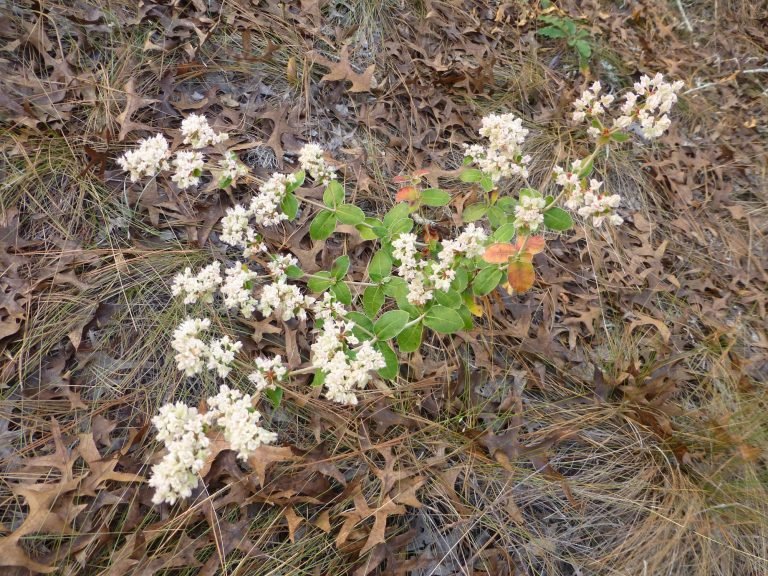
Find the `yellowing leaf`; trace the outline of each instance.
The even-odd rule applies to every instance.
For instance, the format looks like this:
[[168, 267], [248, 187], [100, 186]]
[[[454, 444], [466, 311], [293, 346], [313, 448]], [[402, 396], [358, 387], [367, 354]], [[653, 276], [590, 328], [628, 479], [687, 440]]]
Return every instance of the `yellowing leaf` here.
[[508, 243], [501, 243], [497, 244], [494, 244], [488, 247], [483, 255], [483, 260], [489, 263], [496, 264], [502, 264], [507, 262], [510, 258], [518, 253], [519, 249], [513, 245]]
[[512, 290], [518, 293], [524, 292], [530, 289], [533, 285], [535, 278], [535, 271], [532, 263], [524, 260], [520, 260], [509, 263], [508, 271], [508, 283]]

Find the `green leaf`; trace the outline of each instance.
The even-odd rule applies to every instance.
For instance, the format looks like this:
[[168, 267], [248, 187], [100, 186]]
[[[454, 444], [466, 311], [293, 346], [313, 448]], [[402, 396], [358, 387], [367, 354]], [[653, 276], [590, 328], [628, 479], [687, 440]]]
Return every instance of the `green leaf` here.
[[499, 227], [507, 223], [508, 219], [506, 214], [500, 207], [496, 206], [490, 206], [487, 212], [487, 216], [490, 223], [494, 228]]
[[280, 205], [282, 212], [286, 214], [289, 220], [291, 221], [295, 219], [298, 211], [299, 205], [298, 199], [295, 194], [291, 193], [287, 193], [283, 198]]
[[296, 279], [302, 278], [304, 276], [304, 272], [298, 266], [294, 265], [290, 265], [285, 269], [285, 273], [289, 278]]
[[472, 290], [475, 295], [480, 296], [486, 295], [493, 291], [499, 284], [504, 274], [502, 270], [496, 266], [490, 266], [481, 270], [474, 279], [472, 283]]
[[392, 223], [403, 218], [407, 218], [410, 212], [410, 208], [408, 203], [402, 202], [395, 205], [383, 218], [383, 225], [388, 228], [389, 228]]
[[456, 275], [454, 279], [451, 284], [451, 289], [456, 291], [460, 293], [465, 291], [469, 281], [469, 277], [468, 273], [466, 269], [461, 267], [456, 270]]
[[398, 237], [401, 234], [407, 233], [411, 231], [414, 225], [414, 221], [410, 218], [402, 218], [395, 221], [390, 224], [388, 230], [391, 237], [394, 238]]
[[222, 189], [226, 188], [228, 186], [232, 183], [233, 179], [230, 175], [225, 177], [221, 178], [218, 184], [218, 187]]
[[548, 38], [556, 39], [563, 38], [567, 35], [563, 30], [554, 26], [547, 26], [540, 29], [535, 33]]
[[624, 142], [630, 139], [630, 135], [626, 133], [622, 132], [616, 132], [612, 134], [611, 135], [611, 140], [618, 142]]
[[379, 285], [375, 286], [368, 286], [363, 293], [362, 300], [363, 309], [366, 315], [371, 318], [376, 316], [385, 302], [385, 296], [383, 288]]
[[471, 169], [466, 169], [461, 173], [460, 178], [461, 182], [470, 183], [479, 182], [483, 177], [483, 173], [480, 169], [469, 168]]
[[327, 210], [321, 210], [315, 217], [310, 225], [310, 236], [312, 240], [317, 241], [325, 240], [332, 235], [335, 230], [337, 221], [334, 213]]
[[381, 249], [373, 255], [368, 266], [368, 276], [375, 282], [381, 282], [386, 277], [390, 275], [393, 264], [392, 259], [385, 249]]
[[503, 243], [508, 242], [515, 236], [516, 230], [514, 223], [506, 223], [501, 226], [492, 234], [491, 238], [497, 243]]
[[460, 293], [454, 290], [444, 291], [435, 289], [434, 296], [437, 303], [450, 308], [459, 308], [462, 304], [462, 299]]
[[365, 221], [365, 213], [358, 207], [351, 204], [341, 204], [336, 210], [336, 216], [341, 223], [351, 225], [357, 225]]
[[474, 323], [472, 315], [468, 307], [465, 305], [460, 308], [457, 311], [460, 316], [463, 320], [463, 327], [465, 331], [469, 331], [473, 329]]
[[541, 198], [542, 197], [541, 193], [534, 189], [530, 188], [524, 188], [519, 191], [519, 197]]
[[491, 192], [496, 187], [491, 177], [485, 174], [480, 181], [480, 185], [485, 192]]
[[303, 185], [305, 178], [305, 171], [301, 170], [294, 173], [295, 179], [294, 183], [288, 183], [285, 190], [289, 193], [293, 192], [301, 186]]
[[375, 346], [383, 356], [386, 363], [385, 368], [378, 370], [378, 374], [383, 378], [387, 380], [394, 380], [398, 374], [399, 368], [399, 364], [397, 356], [394, 350], [385, 342], [377, 342]]
[[265, 389], [263, 393], [267, 398], [275, 409], [279, 408], [281, 401], [283, 397], [283, 390], [281, 387], [277, 387], [274, 389]]
[[573, 220], [568, 212], [558, 207], [553, 207], [544, 212], [544, 225], [551, 230], [560, 231], [569, 230], [573, 225]]
[[376, 233], [374, 229], [376, 227], [382, 227], [382, 222], [375, 218], [367, 217], [364, 222], [356, 226], [357, 229], [360, 235], [363, 240], [375, 240], [380, 237]]
[[351, 305], [352, 301], [352, 296], [351, 291], [347, 283], [343, 282], [338, 282], [330, 287], [331, 291], [334, 295], [338, 301], [347, 306]]
[[333, 285], [335, 281], [331, 276], [330, 272], [326, 271], [318, 271], [313, 276], [308, 279], [307, 285], [310, 290], [315, 293], [322, 293]]
[[514, 213], [515, 208], [517, 205], [517, 201], [513, 197], [505, 196], [497, 199], [496, 205], [507, 213], [510, 214]]
[[455, 309], [439, 305], [435, 305], [426, 314], [424, 321], [425, 325], [436, 332], [444, 334], [451, 334], [461, 330], [464, 326], [464, 322], [462, 318]]
[[325, 372], [321, 370], [317, 370], [314, 374], [313, 381], [312, 379], [311, 385], [312, 387], [319, 388], [323, 386], [325, 381], [326, 376]]
[[323, 194], [323, 203], [330, 208], [335, 208], [343, 203], [345, 198], [345, 193], [342, 184], [336, 180], [331, 180], [331, 181], [326, 188]]
[[401, 352], [408, 353], [416, 351], [420, 348], [422, 340], [423, 328], [422, 323], [420, 322], [404, 329], [397, 337], [397, 343]]
[[403, 329], [409, 320], [409, 316], [407, 312], [399, 310], [393, 310], [383, 314], [374, 324], [374, 332], [379, 340], [388, 340], [398, 335]]
[[382, 282], [382, 286], [384, 290], [385, 295], [397, 299], [408, 296], [408, 286], [404, 279], [397, 277], [390, 277], [387, 281]]
[[350, 265], [350, 259], [348, 255], [342, 255], [337, 258], [334, 262], [332, 266], [331, 271], [332, 276], [339, 280], [343, 278], [347, 273], [349, 269]]
[[449, 204], [451, 200], [451, 197], [449, 193], [441, 189], [435, 188], [429, 188], [422, 191], [420, 195], [421, 202], [425, 205], [430, 206], [445, 206]]
[[476, 221], [484, 217], [488, 209], [487, 205], [483, 203], [479, 203], [468, 206], [464, 210], [462, 216], [463, 221], [467, 223]]
[[590, 44], [585, 40], [576, 40], [575, 44], [574, 44], [580, 56], [586, 59], [590, 58], [592, 53], [592, 49]]
[[347, 319], [353, 322], [355, 326], [352, 331], [355, 336], [360, 340], [370, 340], [374, 335], [374, 326], [372, 321], [362, 313], [354, 311], [347, 312]]

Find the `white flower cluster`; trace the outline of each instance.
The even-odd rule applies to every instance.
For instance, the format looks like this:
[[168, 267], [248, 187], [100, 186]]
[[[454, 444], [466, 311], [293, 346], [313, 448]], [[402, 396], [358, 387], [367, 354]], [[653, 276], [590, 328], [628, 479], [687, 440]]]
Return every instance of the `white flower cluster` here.
[[185, 189], [191, 186], [198, 186], [204, 165], [202, 153], [191, 151], [178, 151], [172, 162], [175, 168], [175, 172], [171, 178], [172, 181], [178, 185], [180, 189]]
[[220, 378], [225, 379], [229, 374], [236, 354], [242, 349], [243, 345], [241, 341], [234, 342], [230, 337], [225, 335], [221, 338], [212, 340], [209, 347], [209, 351], [207, 369], [216, 371]]
[[267, 265], [270, 272], [277, 277], [286, 275], [286, 269], [291, 266], [296, 266], [300, 262], [292, 255], [278, 255], [273, 256], [272, 260]]
[[442, 249], [438, 256], [437, 262], [433, 265], [430, 277], [434, 289], [448, 291], [456, 273], [453, 267], [457, 257], [462, 256], [473, 258], [480, 256], [484, 253], [487, 236], [484, 230], [470, 222], [457, 238], [442, 241]]
[[221, 267], [220, 263], [216, 261], [200, 270], [197, 274], [193, 274], [190, 267], [185, 268], [184, 272], [176, 275], [172, 288], [172, 295], [177, 296], [184, 295], [183, 303], [189, 305], [201, 301], [205, 303], [209, 303], [213, 302], [213, 296], [218, 287], [222, 283], [222, 279], [220, 271]]
[[208, 399], [209, 410], [205, 414], [180, 402], [162, 406], [152, 421], [158, 431], [157, 438], [164, 443], [167, 452], [161, 461], [153, 467], [149, 485], [155, 489], [152, 501], [157, 505], [166, 502], [172, 505], [178, 500], [189, 497], [198, 485], [200, 472], [211, 454], [208, 430], [213, 427], [220, 428], [231, 449], [238, 452], [238, 457], [244, 460], [261, 445], [276, 442], [277, 435], [259, 426], [261, 414], [253, 408], [253, 398], [223, 385], [217, 395]]
[[318, 144], [308, 143], [302, 147], [298, 158], [301, 168], [317, 183], [327, 187], [331, 180], [336, 179], [336, 169], [325, 161], [323, 149]]
[[457, 257], [462, 256], [472, 258], [482, 255], [487, 238], [486, 232], [472, 223], [467, 225], [457, 238], [443, 241], [436, 262], [420, 258], [416, 235], [412, 233], [401, 234], [392, 242], [393, 256], [399, 262], [398, 273], [408, 284], [407, 299], [411, 305], [424, 305], [434, 297], [434, 289], [448, 291], [456, 273], [454, 266]]
[[208, 330], [211, 324], [209, 319], [186, 318], [174, 331], [171, 346], [177, 353], [175, 357], [178, 369], [184, 371], [188, 377], [201, 373], [209, 356], [209, 349], [207, 345], [200, 337], [201, 333]]
[[122, 169], [129, 172], [131, 181], [136, 182], [144, 176], [155, 176], [159, 171], [169, 169], [169, 165], [167, 160], [169, 149], [167, 141], [160, 133], [154, 136], [140, 141], [137, 149], [125, 152], [117, 161]]
[[417, 246], [417, 236], [412, 233], [402, 233], [392, 243], [393, 250], [392, 254], [395, 259], [400, 262], [398, 273], [409, 284], [408, 301], [414, 305], [423, 305], [433, 298], [433, 292], [425, 286], [425, 279], [424, 270], [428, 262], [419, 258], [419, 252]]
[[339, 302], [335, 298], [330, 292], [325, 292], [322, 299], [316, 300], [312, 308], [316, 323], [319, 320], [323, 321], [341, 319], [345, 318], [347, 314], [346, 308]]
[[[668, 114], [677, 99], [677, 93], [685, 84], [681, 81], [671, 83], [665, 82], [662, 74], [658, 73], [652, 78], [644, 74], [634, 85], [634, 91], [625, 94], [625, 101], [621, 107], [621, 115], [614, 120], [612, 130], [624, 130], [637, 121], [641, 132], [646, 139], [658, 138], [667, 130], [671, 123]], [[598, 80], [574, 102], [573, 120], [579, 122], [586, 120], [595, 121], [599, 126], [603, 126], [598, 117], [604, 115], [614, 100], [614, 95], [601, 94], [602, 86]], [[589, 135], [596, 138], [602, 135], [604, 130], [596, 126], [591, 126], [588, 130]]]
[[163, 405], [152, 421], [158, 432], [157, 437], [166, 447], [167, 453], [159, 463], [153, 466], [152, 475], [148, 483], [155, 491], [152, 501], [156, 504], [167, 502], [173, 505], [178, 499], [189, 497], [198, 484], [198, 475], [210, 453], [209, 446], [210, 442], [205, 433], [207, 418], [194, 408], [181, 403]]
[[573, 120], [579, 122], [584, 121], [587, 117], [591, 118], [603, 115], [608, 107], [612, 104], [615, 98], [613, 95], [607, 94], [600, 95], [602, 88], [600, 81], [595, 81], [591, 87], [583, 92], [580, 98], [575, 101], [573, 105], [575, 110], [573, 114]]
[[281, 211], [280, 206], [285, 195], [287, 185], [296, 183], [296, 178], [294, 174], [285, 174], [275, 173], [260, 187], [259, 194], [252, 199], [249, 210], [257, 225], [268, 226], [272, 226], [277, 224], [282, 221], [287, 219], [287, 216]]
[[[386, 363], [382, 354], [367, 341], [360, 344], [357, 337], [352, 332], [355, 323], [349, 321], [326, 318], [317, 336], [315, 342], [311, 347], [312, 355], [312, 366], [324, 372], [325, 397], [332, 401], [347, 405], [356, 405], [358, 400], [354, 390], [365, 388], [371, 377], [370, 372], [385, 367]], [[351, 350], [351, 346], [359, 345], [356, 350]]]
[[257, 301], [253, 296], [253, 282], [259, 275], [255, 272], [250, 270], [246, 264], [242, 263], [236, 263], [225, 271], [225, 278], [220, 289], [226, 308], [238, 308], [241, 314], [246, 318], [250, 318], [257, 305]]
[[202, 372], [204, 368], [215, 370], [220, 378], [225, 378], [231, 370], [235, 355], [242, 347], [242, 342], [234, 342], [227, 336], [212, 340], [209, 345], [200, 337], [211, 327], [210, 319], [186, 318], [174, 331], [171, 346], [176, 352], [175, 359], [178, 369], [184, 371], [187, 376], [193, 376]]
[[570, 170], [566, 170], [559, 166], [555, 166], [553, 170], [558, 185], [562, 186], [565, 197], [564, 207], [577, 211], [579, 215], [587, 218], [591, 217], [593, 225], [599, 226], [606, 220], [610, 223], [616, 225], [623, 223], [623, 219], [613, 211], [620, 205], [620, 196], [616, 194], [606, 195], [601, 192], [603, 182], [593, 178], [588, 183], [586, 178], [580, 178], [579, 173], [583, 170], [584, 164], [582, 160], [575, 160], [571, 165]]
[[238, 453], [238, 458], [245, 460], [262, 444], [271, 444], [277, 440], [277, 434], [260, 427], [261, 414], [253, 408], [253, 400], [251, 396], [223, 385], [217, 395], [208, 399], [208, 405], [211, 411], [211, 420], [223, 429], [225, 439], [230, 445], [231, 449]]
[[681, 80], [671, 83], [665, 82], [661, 73], [657, 73], [653, 78], [643, 75], [640, 80], [634, 84], [634, 91], [626, 94], [626, 100], [621, 109], [622, 115], [615, 121], [615, 127], [622, 128], [630, 125], [632, 121], [637, 121], [644, 137], [648, 139], [658, 138], [667, 130], [671, 123], [668, 114], [672, 106], [677, 102], [677, 93], [685, 85]]
[[279, 382], [283, 381], [287, 373], [287, 368], [282, 362], [281, 356], [278, 355], [270, 359], [260, 357], [255, 359], [256, 370], [248, 376], [249, 381], [254, 384], [257, 391], [260, 392], [266, 389], [274, 390]]
[[202, 148], [225, 141], [229, 137], [227, 133], [216, 133], [209, 124], [207, 118], [201, 115], [191, 114], [181, 122], [181, 131], [184, 138], [183, 143], [191, 145], [193, 149], [198, 149]]
[[253, 197], [248, 209], [239, 204], [227, 209], [226, 215], [222, 219], [222, 229], [221, 240], [229, 245], [243, 248], [245, 258], [259, 251], [266, 251], [266, 247], [262, 242], [260, 236], [250, 224], [252, 218], [257, 225], [264, 226], [273, 226], [286, 219], [287, 215], [281, 211], [281, 204], [285, 196], [288, 186], [296, 183], [296, 176], [292, 174], [287, 174], [274, 173], [260, 188], [258, 194]]
[[302, 294], [298, 286], [287, 284], [287, 276], [279, 276], [276, 281], [263, 287], [258, 305], [260, 312], [266, 316], [274, 314], [284, 321], [288, 321], [294, 318], [301, 320], [307, 320], [307, 309], [316, 301], [313, 297]]
[[483, 118], [480, 134], [488, 139], [488, 146], [472, 145], [466, 147], [465, 155], [472, 158], [479, 168], [484, 172], [490, 175], [494, 183], [502, 179], [517, 176], [524, 178], [528, 177], [527, 165], [532, 157], [522, 154], [522, 146], [530, 130], [523, 127], [521, 119], [510, 113], [501, 115], [492, 114]]
[[546, 204], [545, 199], [540, 197], [524, 196], [520, 196], [519, 201], [514, 212], [516, 220], [515, 225], [519, 228], [524, 228], [531, 233], [535, 232], [544, 221], [543, 210]]
[[219, 167], [221, 171], [220, 176], [223, 180], [227, 179], [234, 183], [239, 178], [247, 175], [249, 171], [248, 167], [241, 163], [238, 159], [236, 153], [232, 151], [228, 151], [226, 155], [219, 161]]

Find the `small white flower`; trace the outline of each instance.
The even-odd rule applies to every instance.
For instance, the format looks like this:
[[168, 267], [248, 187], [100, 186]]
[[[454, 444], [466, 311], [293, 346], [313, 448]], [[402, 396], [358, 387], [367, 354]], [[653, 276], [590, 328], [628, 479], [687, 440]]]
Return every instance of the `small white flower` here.
[[248, 376], [249, 381], [254, 384], [257, 391], [260, 392], [266, 389], [274, 390], [279, 382], [283, 381], [287, 373], [287, 367], [282, 363], [281, 356], [278, 355], [270, 359], [260, 357], [255, 359], [256, 370]]
[[250, 395], [244, 395], [239, 391], [231, 389], [224, 384], [217, 395], [208, 399], [208, 404], [217, 425], [223, 429], [224, 437], [234, 451], [238, 452], [238, 459], [245, 460], [263, 444], [271, 444], [277, 440], [277, 435], [259, 426], [261, 414], [252, 407], [253, 400]]
[[177, 353], [175, 357], [178, 369], [184, 371], [188, 377], [201, 373], [207, 359], [209, 350], [207, 345], [199, 337], [201, 333], [209, 329], [211, 323], [209, 319], [186, 318], [174, 331], [171, 346]]
[[531, 232], [535, 232], [543, 222], [544, 216], [542, 211], [546, 204], [544, 198], [527, 196], [521, 196], [515, 209], [516, 225], [519, 227], [525, 227]]
[[242, 342], [233, 342], [228, 335], [211, 342], [209, 349], [209, 357], [207, 367], [210, 370], [215, 370], [220, 378], [226, 378], [229, 374], [232, 368], [236, 354], [242, 349]]
[[232, 151], [228, 151], [220, 161], [219, 166], [221, 170], [221, 178], [230, 180], [233, 185], [240, 178], [250, 173], [248, 167], [241, 163], [238, 159], [236, 153]]
[[251, 271], [245, 264], [237, 263], [225, 271], [225, 277], [220, 290], [224, 300], [224, 305], [228, 308], [237, 308], [245, 318], [250, 318], [257, 305], [257, 301], [253, 296], [253, 282], [258, 276], [257, 272]]
[[191, 186], [198, 186], [204, 165], [202, 153], [190, 151], [178, 151], [172, 162], [175, 168], [175, 172], [171, 178], [181, 189], [185, 189]]
[[122, 169], [129, 172], [131, 181], [136, 182], [144, 176], [155, 176], [159, 171], [169, 169], [167, 158], [169, 149], [168, 144], [162, 134], [158, 134], [154, 136], [139, 141], [139, 147], [135, 150], [129, 151], [116, 160]]
[[324, 158], [324, 153], [322, 148], [318, 144], [308, 143], [302, 147], [298, 158], [301, 168], [317, 183], [327, 187], [330, 181], [336, 178], [336, 173], [335, 168], [327, 164]]
[[220, 262], [216, 261], [200, 270], [197, 274], [192, 274], [191, 268], [187, 267], [184, 271], [176, 276], [172, 287], [172, 294], [175, 296], [184, 295], [184, 304], [195, 304], [198, 300], [207, 303], [213, 303], [213, 295], [222, 281], [220, 270]]
[[185, 137], [182, 143], [191, 145], [193, 149], [199, 149], [207, 146], [225, 141], [228, 137], [228, 134], [224, 133], [217, 134], [210, 126], [207, 119], [203, 115], [191, 114], [182, 121], [181, 128], [182, 135]]
[[289, 183], [295, 182], [295, 177], [293, 174], [287, 175], [278, 173], [274, 173], [261, 187], [259, 193], [252, 200], [249, 209], [249, 213], [254, 219], [257, 225], [266, 226], [271, 226], [287, 219], [287, 215], [281, 211], [280, 206], [286, 192], [286, 188]]
[[301, 320], [306, 320], [307, 316], [306, 310], [316, 301], [313, 297], [302, 294], [298, 286], [287, 284], [286, 277], [279, 277], [276, 282], [263, 286], [257, 309], [265, 316], [276, 314], [282, 321], [288, 321], [294, 318]]

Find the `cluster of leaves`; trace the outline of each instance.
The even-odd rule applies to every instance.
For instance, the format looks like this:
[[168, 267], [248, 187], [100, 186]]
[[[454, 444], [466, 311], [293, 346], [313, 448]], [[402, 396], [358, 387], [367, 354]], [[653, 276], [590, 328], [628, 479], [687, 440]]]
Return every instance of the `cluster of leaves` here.
[[536, 33], [543, 37], [562, 41], [577, 54], [579, 64], [579, 68], [584, 72], [588, 71], [589, 67], [589, 62], [592, 55], [591, 35], [587, 28], [578, 22], [569, 17], [564, 15], [548, 14], [542, 14], [537, 18], [547, 26], [537, 29]]

